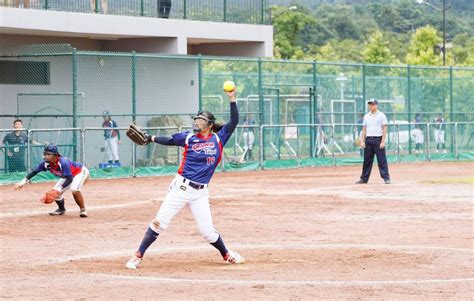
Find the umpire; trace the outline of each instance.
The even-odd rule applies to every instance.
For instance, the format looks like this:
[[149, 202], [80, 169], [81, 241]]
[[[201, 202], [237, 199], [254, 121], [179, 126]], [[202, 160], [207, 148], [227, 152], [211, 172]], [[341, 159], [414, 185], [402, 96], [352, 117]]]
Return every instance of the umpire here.
[[388, 122], [384, 113], [378, 110], [378, 101], [375, 99], [368, 100], [369, 112], [364, 116], [362, 126], [363, 126], [361, 136], [360, 138], [361, 146], [364, 150], [364, 158], [362, 174], [359, 181], [355, 184], [365, 184], [368, 182], [371, 172], [375, 154], [377, 157], [378, 165], [381, 177], [383, 178], [386, 184], [391, 184], [385, 150], [385, 143], [387, 134]]

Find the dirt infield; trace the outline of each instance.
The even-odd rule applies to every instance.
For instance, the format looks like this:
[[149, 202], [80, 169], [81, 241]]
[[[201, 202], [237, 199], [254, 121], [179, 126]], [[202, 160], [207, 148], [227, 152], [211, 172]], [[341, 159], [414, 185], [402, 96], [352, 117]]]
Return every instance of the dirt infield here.
[[473, 163], [422, 163], [390, 165], [393, 185], [384, 185], [375, 169], [369, 185], [355, 185], [361, 167], [335, 167], [217, 174], [210, 185], [211, 205], [215, 225], [228, 246], [245, 256], [247, 262], [242, 265], [226, 265], [216, 250], [201, 238], [189, 209], [183, 209], [147, 253], [140, 269], [133, 271], [125, 269], [125, 263], [138, 245], [149, 221], [154, 217], [172, 177], [89, 181], [84, 190], [89, 219], [80, 219], [71, 194], [67, 195], [67, 215], [53, 218], [46, 214], [56, 208], [38, 203], [40, 194], [51, 187], [52, 183], [27, 185], [20, 193], [13, 192], [13, 186], [0, 186], [0, 222], [2, 281], [0, 298], [47, 299], [184, 299], [203, 300], [232, 299], [236, 300], [253, 299], [293, 300], [322, 298], [341, 299], [367, 298], [378, 299], [468, 299], [474, 294], [473, 177]]

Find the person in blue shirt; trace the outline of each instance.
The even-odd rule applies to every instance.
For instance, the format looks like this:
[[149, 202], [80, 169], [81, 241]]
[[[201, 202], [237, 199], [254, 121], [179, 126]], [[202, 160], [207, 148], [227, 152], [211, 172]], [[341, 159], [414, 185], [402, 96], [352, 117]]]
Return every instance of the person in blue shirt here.
[[16, 185], [15, 189], [18, 190], [22, 189], [36, 175], [41, 172], [48, 171], [55, 176], [60, 178], [53, 189], [58, 191], [59, 193], [56, 203], [58, 205], [58, 209], [50, 213], [50, 215], [57, 216], [64, 215], [66, 211], [64, 203], [64, 199], [63, 195], [67, 190], [71, 190], [75, 201], [80, 209], [80, 217], [88, 217], [84, 202], [84, 198], [80, 190], [87, 180], [89, 176], [89, 170], [81, 163], [75, 162], [66, 157], [61, 156], [56, 145], [50, 144], [44, 148], [43, 159], [37, 167]]
[[217, 123], [213, 114], [208, 111], [201, 111], [194, 117], [193, 132], [181, 132], [168, 137], [148, 136], [148, 141], [166, 145], [180, 146], [184, 148], [183, 157], [176, 176], [170, 186], [165, 199], [156, 216], [149, 225], [138, 249], [125, 266], [130, 269], [136, 269], [141, 262], [146, 250], [157, 238], [160, 233], [167, 228], [172, 219], [185, 205], [189, 206], [196, 221], [203, 238], [218, 250], [226, 262], [233, 264], [243, 263], [245, 259], [236, 252], [226, 248], [223, 240], [214, 227], [210, 210], [208, 185], [222, 157], [224, 146], [234, 132], [239, 120], [239, 115], [236, 103], [235, 89], [231, 92], [226, 92], [230, 101], [230, 120], [225, 124]]

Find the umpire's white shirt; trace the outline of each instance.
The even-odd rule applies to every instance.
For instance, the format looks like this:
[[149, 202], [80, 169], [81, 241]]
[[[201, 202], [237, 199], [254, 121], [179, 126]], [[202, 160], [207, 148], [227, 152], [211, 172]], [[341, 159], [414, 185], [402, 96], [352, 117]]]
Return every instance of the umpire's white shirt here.
[[383, 127], [384, 125], [388, 125], [388, 121], [384, 113], [380, 111], [378, 111], [375, 113], [370, 112], [365, 115], [363, 121], [363, 126], [366, 127], [366, 137], [381, 137], [383, 134]]

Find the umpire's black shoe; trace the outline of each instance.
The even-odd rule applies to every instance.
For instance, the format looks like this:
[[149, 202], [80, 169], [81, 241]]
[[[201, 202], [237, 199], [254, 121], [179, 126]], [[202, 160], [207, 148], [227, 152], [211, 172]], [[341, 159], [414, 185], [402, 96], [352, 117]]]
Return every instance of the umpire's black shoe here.
[[58, 207], [58, 209], [54, 211], [49, 213], [49, 215], [56, 216], [64, 215], [66, 211], [67, 210], [59, 209]]
[[385, 184], [391, 184], [391, 182], [388, 178], [386, 181], [385, 179]]
[[362, 180], [361, 178], [359, 181], [355, 182], [355, 184], [367, 184], [367, 182]]

